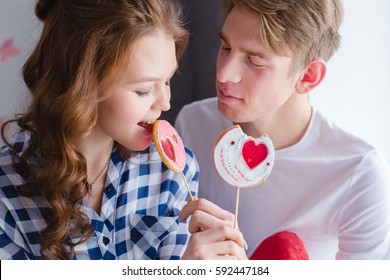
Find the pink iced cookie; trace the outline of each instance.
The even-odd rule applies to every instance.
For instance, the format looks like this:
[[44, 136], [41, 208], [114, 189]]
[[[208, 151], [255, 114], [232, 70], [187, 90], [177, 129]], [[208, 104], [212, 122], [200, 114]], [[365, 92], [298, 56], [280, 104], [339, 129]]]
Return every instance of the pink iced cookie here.
[[186, 155], [183, 144], [182, 140], [177, 132], [173, 126], [168, 122], [164, 120], [157, 120], [153, 125], [153, 134], [155, 145], [160, 156], [162, 160], [167, 167], [174, 172], [180, 172], [184, 169], [186, 161]]
[[231, 185], [239, 188], [252, 187], [260, 184], [267, 179], [271, 172], [274, 163], [275, 153], [274, 147], [270, 138], [266, 134], [256, 139], [248, 136], [242, 131], [239, 125], [234, 125], [221, 133], [214, 146], [213, 157], [213, 162], [218, 173], [225, 182]]

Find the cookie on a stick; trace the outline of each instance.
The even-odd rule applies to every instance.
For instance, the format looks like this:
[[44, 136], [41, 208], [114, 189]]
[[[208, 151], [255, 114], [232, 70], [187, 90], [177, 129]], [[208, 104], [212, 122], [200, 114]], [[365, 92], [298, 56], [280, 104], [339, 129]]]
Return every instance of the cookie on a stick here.
[[180, 172], [182, 176], [190, 196], [193, 201], [193, 196], [183, 173], [184, 168], [186, 163], [186, 155], [183, 142], [181, 138], [173, 126], [168, 122], [164, 120], [157, 120], [153, 125], [153, 136], [155, 145], [160, 156], [165, 165], [172, 171], [176, 173]]
[[271, 139], [266, 134], [256, 139], [245, 134], [239, 125], [235, 125], [222, 132], [215, 142], [213, 153], [213, 160], [215, 168], [222, 179], [228, 184], [237, 188], [237, 192], [235, 217], [235, 223], [234, 227], [236, 227], [237, 221], [239, 194], [239, 189], [257, 186], [267, 179], [271, 172], [274, 164], [275, 154], [274, 146]]

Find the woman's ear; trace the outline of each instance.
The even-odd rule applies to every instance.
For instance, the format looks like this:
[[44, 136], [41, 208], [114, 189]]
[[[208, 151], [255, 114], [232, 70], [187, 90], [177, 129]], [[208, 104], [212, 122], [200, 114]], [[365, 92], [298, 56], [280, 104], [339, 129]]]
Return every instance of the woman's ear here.
[[295, 89], [297, 93], [305, 94], [311, 91], [312, 90], [321, 83], [325, 76], [327, 67], [326, 68], [326, 63], [324, 60], [320, 59], [315, 59], [308, 65], [299, 79], [296, 84]]

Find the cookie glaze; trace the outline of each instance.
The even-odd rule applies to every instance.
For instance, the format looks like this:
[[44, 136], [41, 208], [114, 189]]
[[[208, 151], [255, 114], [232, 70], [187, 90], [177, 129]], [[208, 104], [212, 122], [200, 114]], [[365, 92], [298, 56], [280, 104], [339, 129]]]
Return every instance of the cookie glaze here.
[[162, 160], [167, 167], [174, 172], [179, 172], [183, 171], [186, 163], [186, 155], [182, 139], [181, 138], [173, 126], [168, 122], [164, 120], [157, 120], [153, 125], [153, 132], [154, 142], [158, 152]]
[[271, 139], [266, 135], [256, 138], [249, 137], [242, 131], [239, 125], [234, 125], [221, 133], [214, 146], [213, 155], [213, 160], [215, 168], [222, 179], [227, 183], [235, 187], [241, 188], [257, 186], [267, 179], [271, 172], [274, 164], [275, 154], [274, 146]]

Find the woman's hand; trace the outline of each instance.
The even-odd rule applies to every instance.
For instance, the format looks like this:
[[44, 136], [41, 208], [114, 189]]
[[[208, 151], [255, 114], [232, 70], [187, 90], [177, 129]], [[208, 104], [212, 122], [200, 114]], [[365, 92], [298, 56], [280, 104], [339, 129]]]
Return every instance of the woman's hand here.
[[187, 248], [183, 255], [182, 259], [247, 259], [244, 247], [246, 243], [241, 232], [237, 229], [233, 229], [234, 219], [233, 214], [204, 199], [195, 199], [187, 204], [183, 209], [179, 217], [180, 222], [191, 216], [189, 224], [189, 230], [192, 234]]

